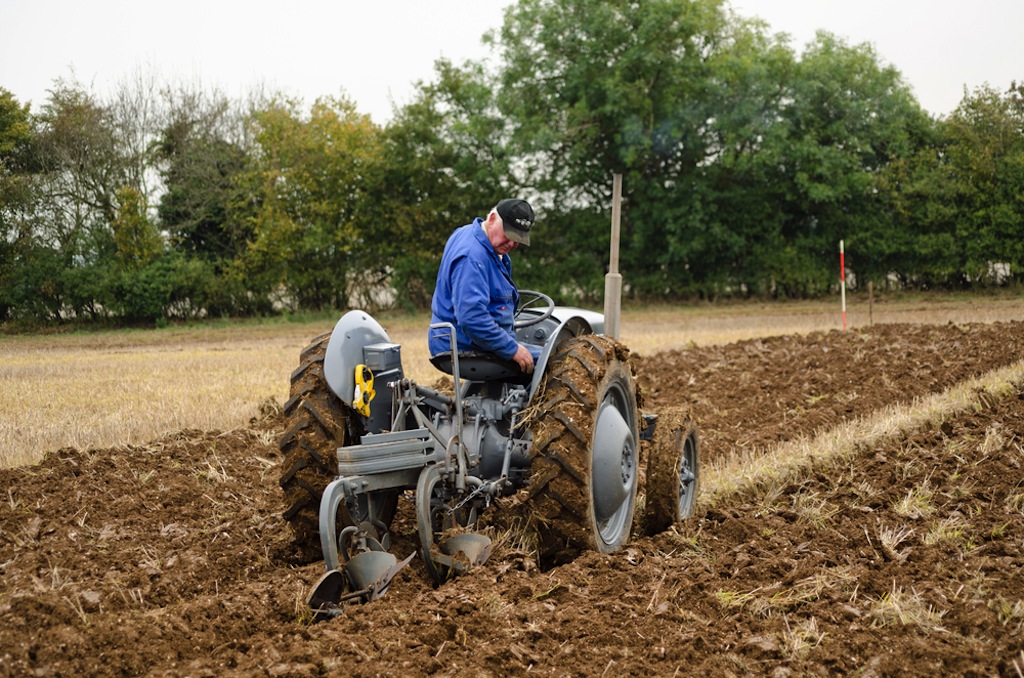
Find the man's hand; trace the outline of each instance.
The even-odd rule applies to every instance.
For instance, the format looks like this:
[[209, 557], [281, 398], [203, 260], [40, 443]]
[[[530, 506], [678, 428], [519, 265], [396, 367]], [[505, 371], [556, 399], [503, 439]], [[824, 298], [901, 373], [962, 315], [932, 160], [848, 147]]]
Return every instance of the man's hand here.
[[521, 370], [525, 373], [532, 373], [534, 369], [534, 361], [532, 355], [529, 351], [523, 344], [519, 344], [516, 354], [513, 356], [513, 360], [518, 364]]

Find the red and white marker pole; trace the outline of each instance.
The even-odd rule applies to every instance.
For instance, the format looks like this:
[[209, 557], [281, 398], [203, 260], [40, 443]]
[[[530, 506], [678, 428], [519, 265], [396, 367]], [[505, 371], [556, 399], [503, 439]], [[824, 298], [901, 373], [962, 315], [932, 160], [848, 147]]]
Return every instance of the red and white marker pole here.
[[839, 246], [840, 262], [840, 283], [841, 297], [842, 319], [842, 329], [846, 331], [847, 325], [846, 298], [845, 265], [844, 241], [840, 240]]

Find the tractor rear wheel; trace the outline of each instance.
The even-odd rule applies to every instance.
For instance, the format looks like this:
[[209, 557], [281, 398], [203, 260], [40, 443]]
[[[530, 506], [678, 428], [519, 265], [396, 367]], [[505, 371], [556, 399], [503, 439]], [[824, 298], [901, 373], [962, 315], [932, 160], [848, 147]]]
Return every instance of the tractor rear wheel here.
[[532, 459], [529, 491], [532, 520], [539, 536], [541, 562], [547, 566], [569, 561], [586, 548], [605, 553], [614, 551], [629, 541], [636, 501], [639, 465], [639, 398], [633, 370], [628, 360], [628, 349], [614, 340], [596, 335], [582, 335], [563, 342], [549, 364], [542, 387], [539, 412], [532, 421]]
[[[361, 433], [356, 415], [328, 387], [323, 371], [323, 362], [327, 344], [331, 336], [330, 331], [315, 338], [300, 354], [300, 365], [291, 375], [290, 397], [283, 409], [287, 419], [286, 430], [278, 442], [283, 457], [280, 485], [284, 491], [284, 518], [292, 528], [294, 541], [303, 559], [314, 560], [322, 557], [319, 530], [319, 506], [324, 489], [338, 474], [336, 449], [354, 441]], [[398, 491], [386, 491], [364, 496], [358, 501], [341, 502], [337, 523], [339, 529], [366, 521], [382, 523], [385, 528], [389, 527], [396, 511]]]

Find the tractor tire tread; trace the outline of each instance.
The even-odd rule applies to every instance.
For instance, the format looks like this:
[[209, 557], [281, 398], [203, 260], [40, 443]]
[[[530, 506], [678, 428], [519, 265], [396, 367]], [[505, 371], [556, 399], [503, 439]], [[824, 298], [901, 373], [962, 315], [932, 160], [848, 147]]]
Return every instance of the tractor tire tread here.
[[[534, 443], [530, 452], [532, 471], [527, 501], [538, 538], [540, 559], [546, 566], [566, 562], [587, 548], [595, 548], [589, 494], [591, 428], [595, 423], [596, 409], [601, 400], [600, 387], [611, 369], [621, 376], [619, 363], [625, 363], [627, 379], [636, 373], [628, 359], [628, 350], [613, 340], [595, 335], [584, 335], [567, 339], [556, 352], [541, 387], [543, 404], [530, 423]], [[639, 392], [632, 380], [630, 384], [639, 403]]]
[[300, 365], [291, 375], [291, 391], [285, 414], [290, 422], [279, 441], [279, 447], [282, 453], [280, 484], [284, 492], [284, 509], [282, 516], [292, 529], [294, 543], [301, 557], [312, 560], [320, 557], [319, 522], [319, 501], [324, 489], [337, 475], [337, 461], [330, 452], [347, 438], [347, 416], [344, 404], [330, 390], [323, 375], [323, 358], [330, 333], [324, 333], [317, 338], [301, 352]]

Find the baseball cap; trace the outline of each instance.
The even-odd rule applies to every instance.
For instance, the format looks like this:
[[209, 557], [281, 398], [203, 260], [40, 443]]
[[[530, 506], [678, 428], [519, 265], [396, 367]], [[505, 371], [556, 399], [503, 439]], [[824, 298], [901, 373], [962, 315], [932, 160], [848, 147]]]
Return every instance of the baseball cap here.
[[531, 207], [526, 201], [519, 199], [506, 199], [499, 202], [495, 208], [503, 223], [505, 237], [512, 241], [526, 246], [530, 246], [530, 232], [535, 220], [534, 213]]

